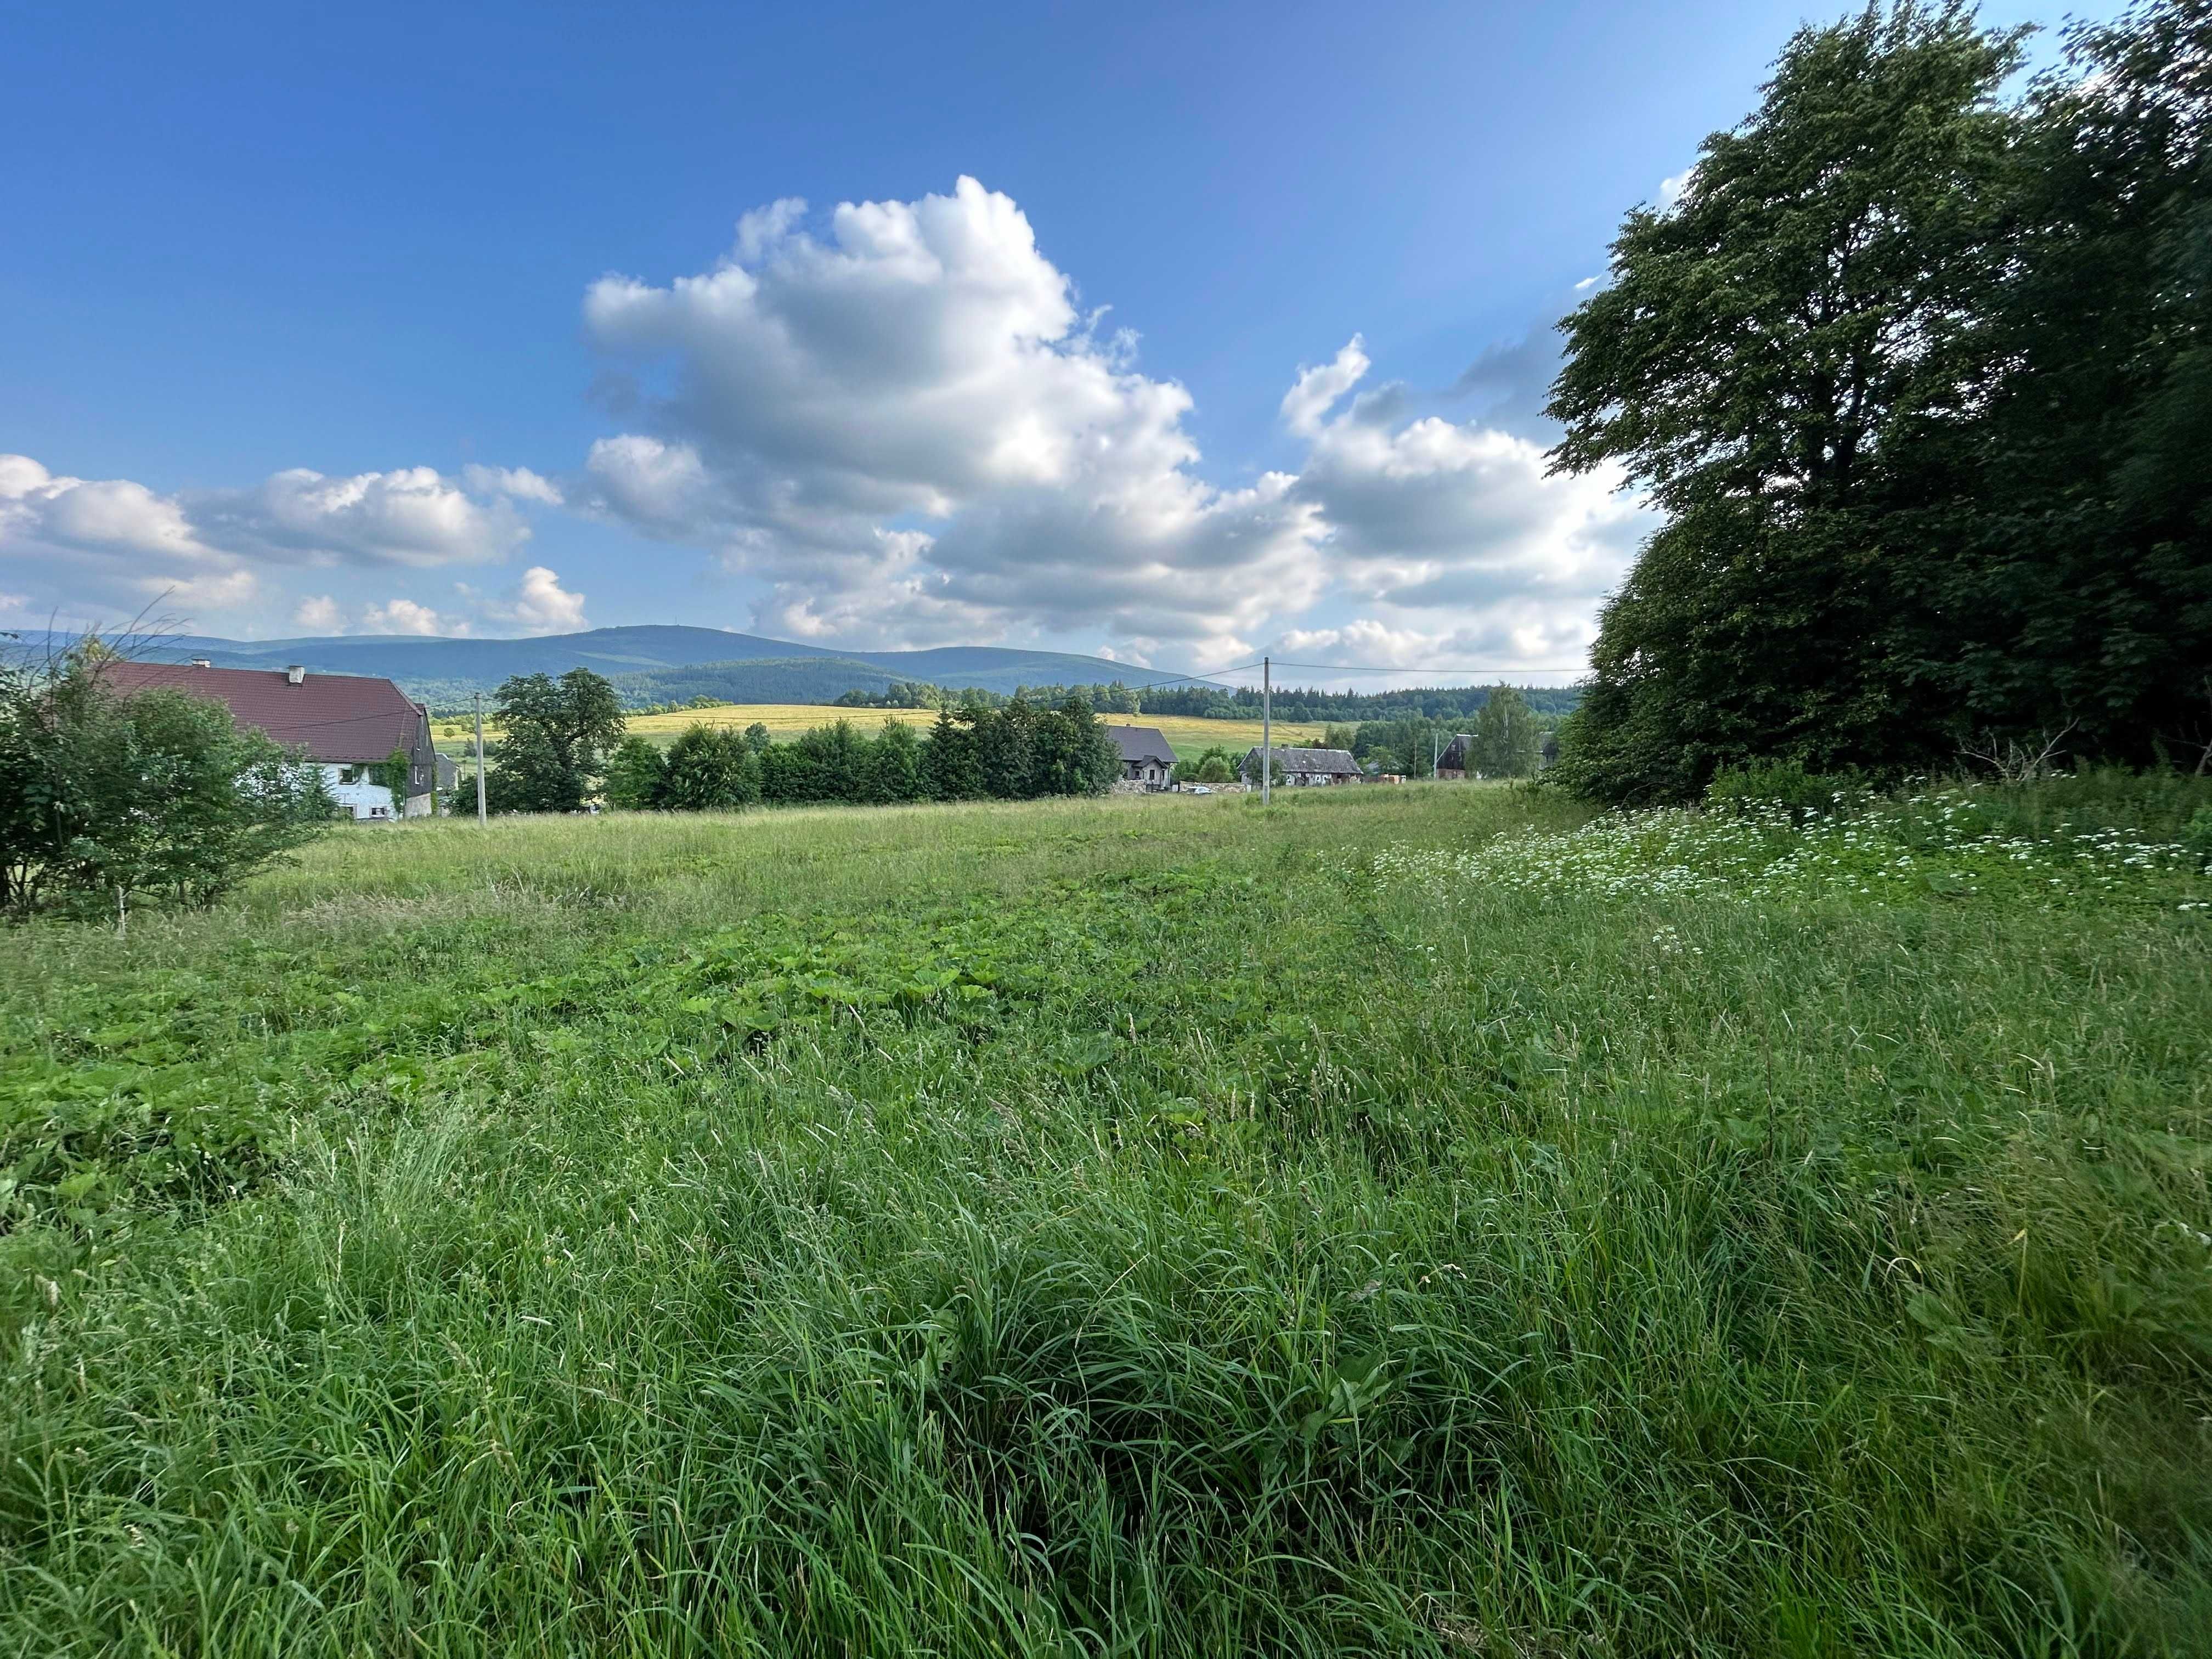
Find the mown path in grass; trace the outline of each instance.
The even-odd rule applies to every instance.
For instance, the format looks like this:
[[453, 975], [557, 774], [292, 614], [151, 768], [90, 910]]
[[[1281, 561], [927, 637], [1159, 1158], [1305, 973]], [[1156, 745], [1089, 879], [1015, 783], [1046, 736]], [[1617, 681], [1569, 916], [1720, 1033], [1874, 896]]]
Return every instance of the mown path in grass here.
[[1623, 878], [1641, 847], [1683, 834], [1570, 838], [1579, 814], [1521, 791], [1444, 786], [1255, 801], [1140, 801], [425, 825], [332, 838], [219, 912], [10, 934], [1, 1008], [0, 1653], [2181, 1653], [2207, 1650], [2212, 1552], [2212, 970], [2200, 876], [2150, 860], [2115, 888], [1982, 888], [1954, 876], [1866, 893], [1841, 878], [1762, 892]]

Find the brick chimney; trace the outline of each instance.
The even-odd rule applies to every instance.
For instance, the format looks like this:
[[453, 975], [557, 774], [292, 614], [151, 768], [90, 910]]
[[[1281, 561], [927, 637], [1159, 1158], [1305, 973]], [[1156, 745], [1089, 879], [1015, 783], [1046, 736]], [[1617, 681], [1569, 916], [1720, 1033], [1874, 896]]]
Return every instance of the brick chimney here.
[[307, 673], [303, 665], [291, 665], [287, 666], [285, 672], [288, 684], [294, 686], [301, 685]]

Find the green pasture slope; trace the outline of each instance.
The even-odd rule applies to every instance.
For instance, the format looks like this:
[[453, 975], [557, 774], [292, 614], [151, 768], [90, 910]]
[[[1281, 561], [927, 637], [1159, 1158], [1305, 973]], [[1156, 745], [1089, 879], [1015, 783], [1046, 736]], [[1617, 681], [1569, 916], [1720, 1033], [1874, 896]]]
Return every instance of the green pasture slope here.
[[1656, 817], [1598, 824], [1528, 791], [1444, 786], [1243, 798], [424, 824], [335, 836], [217, 911], [0, 935], [0, 1650], [7, 1655], [2162, 1655], [2212, 1651], [2212, 884], [2175, 849], [2175, 791], [1930, 798], [1841, 824]]

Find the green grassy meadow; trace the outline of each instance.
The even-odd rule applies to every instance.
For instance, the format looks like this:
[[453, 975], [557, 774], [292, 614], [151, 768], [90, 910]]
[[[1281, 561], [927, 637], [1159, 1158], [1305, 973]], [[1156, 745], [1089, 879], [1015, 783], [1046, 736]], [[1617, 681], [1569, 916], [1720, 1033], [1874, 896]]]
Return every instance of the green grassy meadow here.
[[1938, 793], [1840, 823], [1662, 814], [1600, 823], [1541, 790], [1456, 785], [1231, 797], [413, 823], [337, 832], [216, 910], [0, 934], [0, 1650], [14, 1655], [2187, 1655], [2212, 1651], [2212, 883], [2171, 844], [2196, 795], [2110, 782], [2021, 794]]

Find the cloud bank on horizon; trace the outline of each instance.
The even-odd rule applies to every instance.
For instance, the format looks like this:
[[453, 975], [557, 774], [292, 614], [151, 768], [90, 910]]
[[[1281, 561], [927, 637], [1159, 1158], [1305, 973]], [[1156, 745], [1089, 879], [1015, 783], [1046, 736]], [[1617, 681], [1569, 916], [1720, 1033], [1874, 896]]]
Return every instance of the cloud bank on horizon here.
[[[1381, 662], [1579, 662], [1644, 522], [1608, 477], [1548, 477], [1541, 444], [1498, 426], [1423, 413], [1403, 386], [1364, 386], [1372, 364], [1358, 334], [1327, 362], [1298, 368], [1279, 405], [1284, 435], [1304, 450], [1297, 466], [1226, 483], [1204, 476], [1184, 386], [1138, 368], [1134, 337], [1078, 305], [1076, 283], [1043, 255], [1014, 201], [963, 176], [949, 195], [836, 206], [818, 235], [793, 199], [744, 215], [730, 254], [712, 270], [659, 285], [614, 275], [590, 285], [583, 306], [586, 337], [610, 366], [601, 392], [620, 417], [571, 471], [470, 465], [453, 477], [426, 465], [338, 477], [293, 467], [247, 489], [162, 495], [134, 482], [60, 477], [31, 457], [0, 456], [0, 557], [24, 574], [0, 583], [16, 609], [156, 606], [213, 632], [236, 617], [329, 633], [564, 632], [588, 625], [583, 599], [539, 563], [508, 588], [425, 588], [429, 572], [505, 562], [531, 539], [533, 514], [577, 513], [674, 549], [697, 549], [757, 588], [749, 622], [760, 633], [859, 647], [1059, 641], [1138, 662], [1211, 668], [1274, 645]], [[411, 586], [351, 607], [318, 588], [321, 571]]]

